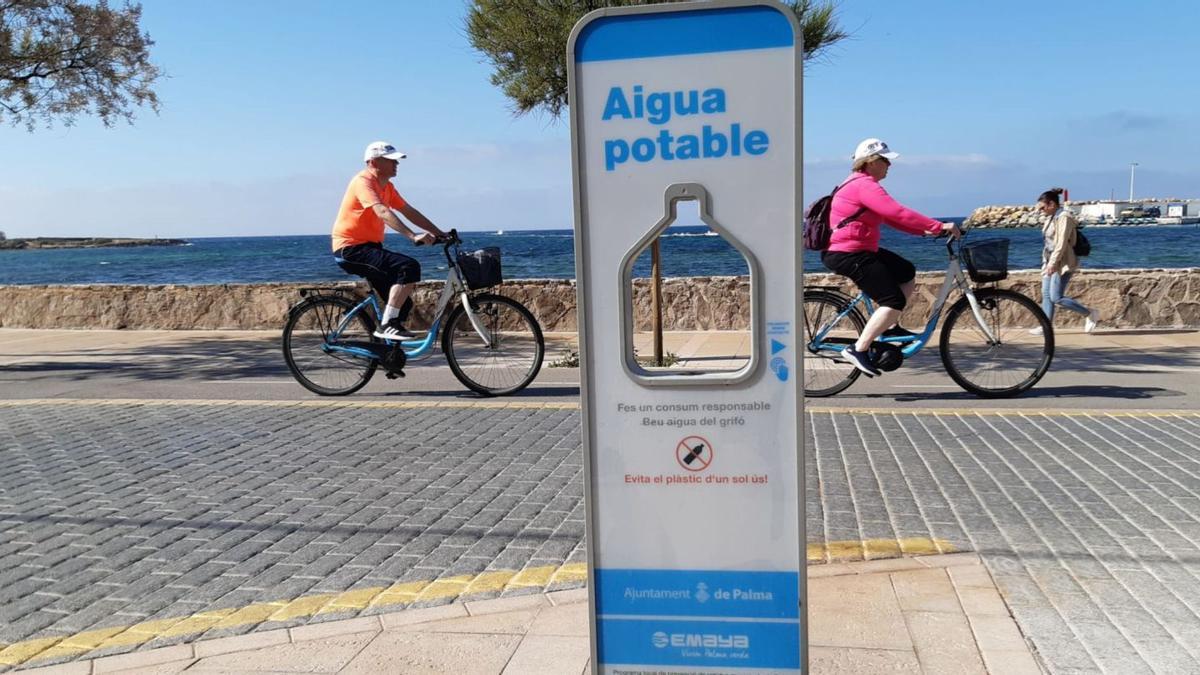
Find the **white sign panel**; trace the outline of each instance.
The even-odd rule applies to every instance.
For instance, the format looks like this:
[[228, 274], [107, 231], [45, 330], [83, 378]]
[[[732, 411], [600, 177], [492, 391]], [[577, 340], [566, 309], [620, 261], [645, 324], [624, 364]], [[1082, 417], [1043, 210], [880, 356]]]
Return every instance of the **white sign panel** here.
[[[800, 43], [795, 18], [782, 2], [709, 2], [598, 10], [577, 24], [568, 50], [575, 190], [577, 260], [593, 631], [593, 665], [603, 673], [792, 673], [804, 670], [804, 539], [799, 331], [800, 266]], [[745, 256], [751, 275], [751, 361], [738, 371], [690, 373], [643, 369], [632, 356], [631, 262], [672, 222], [680, 201], [696, 205], [704, 222]], [[703, 259], [694, 261], [694, 276], [710, 274]]]

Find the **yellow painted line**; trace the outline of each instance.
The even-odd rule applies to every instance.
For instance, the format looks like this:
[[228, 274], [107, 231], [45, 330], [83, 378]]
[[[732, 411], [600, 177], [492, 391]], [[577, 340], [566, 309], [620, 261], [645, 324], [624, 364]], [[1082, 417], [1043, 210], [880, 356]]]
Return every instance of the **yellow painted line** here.
[[[535, 410], [579, 410], [579, 402], [543, 402], [491, 400], [459, 401], [382, 401], [320, 400], [266, 401], [218, 399], [62, 399], [16, 399], [0, 400], [0, 408], [55, 405], [70, 405], [90, 407], [116, 406], [239, 407], [259, 407], [419, 409], [512, 409]], [[1032, 409], [996, 409], [974, 408], [951, 409], [921, 408], [904, 409], [855, 407], [805, 406], [805, 412], [815, 414], [845, 413], [883, 415], [920, 415], [958, 417], [969, 415], [1011, 417], [1122, 417], [1145, 418], [1200, 417], [1200, 412], [1189, 410], [1098, 410], [1085, 411]]]
[[971, 416], [1036, 417], [1200, 417], [1200, 412], [1189, 410], [1094, 410], [1086, 411], [1035, 409], [974, 409], [969, 407], [957, 409], [916, 408], [908, 409], [886, 408], [843, 408], [827, 406], [805, 406], [805, 412], [817, 414], [845, 413], [895, 416], [912, 415], [922, 415], [956, 417]]
[[333, 598], [334, 594], [323, 594], [312, 596], [306, 596], [293, 600], [282, 607], [268, 617], [267, 621], [284, 621], [317, 615], [320, 609], [328, 604]]
[[52, 648], [64, 639], [62, 636], [53, 638], [44, 638], [28, 640], [8, 645], [0, 653], [0, 665], [7, 666], [19, 665]]
[[526, 568], [516, 575], [510, 582], [510, 586], [516, 588], [522, 588], [543, 587], [547, 586], [557, 569], [556, 567], [535, 567], [533, 568]]
[[500, 571], [479, 574], [470, 582], [464, 590], [464, 594], [469, 595], [473, 595], [499, 591], [505, 588], [513, 578], [520, 574], [509, 571]]
[[423, 589], [431, 583], [430, 581], [418, 581], [395, 585], [383, 589], [370, 603], [370, 607], [384, 607], [410, 604], [416, 600]]
[[[0, 666], [18, 666], [29, 662], [78, 657], [94, 650], [137, 646], [158, 638], [196, 635], [212, 629], [223, 629], [317, 616], [334, 612], [360, 611], [368, 608], [401, 607], [417, 602], [450, 598], [465, 601], [480, 595], [515, 589], [545, 588], [554, 583], [587, 582], [588, 572], [586, 563], [571, 563], [558, 566], [543, 566], [514, 570], [504, 570], [400, 583], [385, 587], [375, 587], [253, 604], [242, 607], [204, 611], [191, 616], [148, 621], [132, 625], [103, 628], [65, 636], [33, 639], [0, 646]], [[833, 542], [807, 545], [808, 562], [846, 562], [954, 552], [954, 547], [942, 540], [908, 538], [896, 540], [876, 540]]]
[[351, 401], [347, 400], [273, 401], [210, 399], [62, 399], [20, 399], [0, 400], [0, 408], [53, 405], [73, 405], [91, 407], [118, 406], [167, 406], [190, 407], [216, 406], [227, 407], [277, 407], [332, 408], [435, 409], [553, 409], [574, 410], [579, 408], [578, 402], [544, 402], [489, 400], [467, 401]]
[[557, 572], [552, 579], [552, 583], [582, 582], [586, 582], [588, 575], [588, 568], [586, 563], [574, 563], [564, 565], [559, 567]]
[[370, 588], [343, 592], [334, 597], [326, 606], [319, 610], [318, 614], [355, 610], [369, 606], [383, 591], [381, 587]]
[[237, 609], [214, 624], [214, 628], [219, 629], [231, 628], [244, 625], [261, 623], [284, 606], [285, 603], [262, 603], [251, 605]]
[[425, 586], [415, 598], [419, 601], [429, 601], [460, 597], [473, 578], [468, 575], [450, 576], [437, 579]]
[[875, 539], [856, 541], [839, 541], [808, 544], [806, 554], [808, 562], [813, 563], [829, 562], [854, 562], [910, 556], [930, 555], [957, 552], [957, 548], [945, 540], [922, 538], [903, 538], [899, 539]]

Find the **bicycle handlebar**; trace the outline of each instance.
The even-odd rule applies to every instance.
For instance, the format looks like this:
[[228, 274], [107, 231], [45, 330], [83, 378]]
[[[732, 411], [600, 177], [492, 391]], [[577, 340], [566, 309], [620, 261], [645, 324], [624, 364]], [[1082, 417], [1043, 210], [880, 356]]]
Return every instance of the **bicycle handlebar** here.
[[452, 228], [445, 236], [438, 239], [438, 243], [442, 243], [444, 254], [448, 264], [453, 266], [454, 262], [450, 252], [451, 248], [457, 246], [462, 243], [456, 229]]
[[[957, 228], [961, 236], [965, 236], [969, 228], [963, 224], [955, 224], [955, 228]], [[932, 236], [936, 239], [948, 236], [948, 231], [944, 229]]]
[[949, 231], [943, 230], [934, 236], [935, 239], [946, 238], [945, 245], [949, 256], [954, 256], [953, 244], [957, 242], [961, 245], [968, 232], [969, 228], [962, 224], [958, 224], [955, 226], [959, 231], [959, 236], [955, 238], [949, 236]]

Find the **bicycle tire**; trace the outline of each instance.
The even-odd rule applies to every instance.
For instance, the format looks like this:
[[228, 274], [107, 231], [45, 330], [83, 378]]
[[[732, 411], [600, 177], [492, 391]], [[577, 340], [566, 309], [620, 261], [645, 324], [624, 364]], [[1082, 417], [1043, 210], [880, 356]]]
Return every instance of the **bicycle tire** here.
[[[1034, 386], [1049, 369], [1054, 353], [1054, 338], [1052, 325], [1038, 305], [1028, 297], [1009, 289], [981, 289], [974, 293], [997, 343], [992, 344], [977, 323], [966, 296], [960, 298], [949, 310], [941, 334], [939, 348], [943, 364], [950, 377], [966, 391], [984, 398], [1005, 398], [1019, 395]], [[969, 367], [973, 359], [979, 361], [979, 367]], [[1031, 331], [1041, 327], [1040, 335]]]
[[[803, 363], [804, 393], [806, 397], [818, 398], [832, 396], [850, 387], [862, 373], [851, 364], [834, 359], [833, 349], [819, 349], [811, 343], [813, 333], [839, 314], [851, 300], [840, 294], [827, 291], [804, 291], [802, 313], [802, 338], [806, 350]], [[840, 346], [853, 343], [865, 328], [866, 322], [857, 308], [852, 308], [850, 312], [836, 323], [826, 335], [831, 341], [824, 344]]]
[[442, 348], [452, 372], [458, 380], [471, 390], [485, 396], [509, 395], [521, 391], [535, 379], [541, 367], [544, 355], [544, 339], [540, 326], [530, 311], [520, 303], [508, 297], [491, 294], [479, 294], [470, 299], [474, 311], [493, 337], [491, 345], [483, 344], [463, 306], [458, 304], [448, 317], [442, 339]]
[[[378, 366], [378, 360], [328, 352], [323, 348], [327, 343], [327, 337], [356, 305], [349, 300], [336, 296], [316, 296], [308, 299], [293, 308], [285, 325], [282, 338], [283, 353], [289, 370], [298, 382], [308, 390], [323, 396], [345, 396], [358, 391], [370, 381]], [[365, 312], [358, 312], [343, 331], [342, 338], [366, 342], [379, 342], [374, 336], [374, 323]]]

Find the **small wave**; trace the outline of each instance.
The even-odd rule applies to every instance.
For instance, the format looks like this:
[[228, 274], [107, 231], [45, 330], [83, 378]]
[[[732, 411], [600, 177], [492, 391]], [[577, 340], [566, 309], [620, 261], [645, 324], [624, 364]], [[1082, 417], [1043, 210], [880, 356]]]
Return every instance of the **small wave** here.
[[108, 265], [111, 263], [107, 261], [100, 261], [99, 264], [102, 265]]
[[699, 233], [676, 233], [660, 235], [664, 237], [710, 237], [721, 236], [717, 233], [712, 231]]

